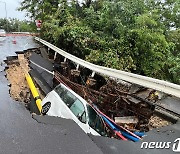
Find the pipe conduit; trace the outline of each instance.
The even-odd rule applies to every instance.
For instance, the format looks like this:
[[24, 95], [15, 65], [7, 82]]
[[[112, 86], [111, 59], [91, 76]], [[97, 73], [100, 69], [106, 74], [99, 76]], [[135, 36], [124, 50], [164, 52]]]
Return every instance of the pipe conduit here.
[[42, 107], [42, 103], [41, 105], [42, 100], [41, 100], [38, 92], [30, 75], [28, 74], [30, 73], [26, 73], [25, 76], [26, 79], [32, 94], [34, 98], [39, 111], [40, 111], [41, 114]]

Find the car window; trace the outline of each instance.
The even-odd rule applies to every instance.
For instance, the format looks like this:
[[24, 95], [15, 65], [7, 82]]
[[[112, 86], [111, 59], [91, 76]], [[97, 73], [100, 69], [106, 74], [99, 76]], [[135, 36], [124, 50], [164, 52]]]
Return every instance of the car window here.
[[87, 105], [87, 109], [89, 118], [89, 122], [88, 122], [90, 127], [97, 131], [99, 134], [104, 135], [105, 135], [105, 130], [104, 125], [102, 119], [93, 108], [89, 105]]
[[60, 85], [56, 86], [58, 87], [54, 87], [56, 88], [54, 89], [59, 96], [62, 97], [67, 91], [65, 88]]
[[95, 128], [96, 118], [97, 114], [93, 108], [88, 105], [87, 104], [87, 109], [89, 118], [89, 122], [88, 122], [90, 126], [90, 127]]
[[60, 85], [58, 86], [54, 89], [56, 92], [67, 106], [70, 107], [71, 107], [71, 105], [75, 102], [77, 98], [66, 89], [62, 86]]
[[82, 102], [78, 99], [72, 104], [72, 107], [71, 105], [70, 109], [73, 113], [81, 122], [86, 123], [86, 114], [84, 106]]
[[60, 85], [58, 86], [54, 89], [56, 92], [60, 97], [65, 104], [69, 107], [72, 112], [81, 122], [86, 123], [86, 114], [84, 106], [82, 102], [75, 96], [69, 91], [65, 88], [62, 86]]

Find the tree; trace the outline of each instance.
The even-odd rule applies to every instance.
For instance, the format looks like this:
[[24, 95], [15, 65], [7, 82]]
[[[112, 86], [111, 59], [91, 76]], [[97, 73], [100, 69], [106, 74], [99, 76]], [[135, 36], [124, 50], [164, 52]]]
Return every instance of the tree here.
[[24, 20], [25, 21], [21, 21], [15, 18], [9, 18], [11, 19], [6, 20], [8, 19], [0, 19], [0, 29], [3, 29], [8, 32], [17, 32], [22, 31], [31, 32], [35, 31], [35, 24], [32, 22]]
[[161, 79], [168, 80], [176, 83], [180, 83], [178, 75], [179, 73], [179, 26], [179, 4], [179, 0], [167, 0], [163, 1], [159, 0], [110, 0], [82, 1], [81, 3], [75, 0], [70, 1], [64, 0], [46, 0], [37, 2], [34, 0], [24, 0], [20, 9], [29, 11], [31, 17], [34, 19], [38, 18], [43, 19], [43, 23], [41, 31], [41, 36], [48, 41], [65, 50], [70, 53], [94, 63], [100, 65], [132, 72]]
[[28, 12], [27, 16], [28, 16], [33, 20], [39, 19], [44, 20], [45, 15], [50, 14], [52, 14], [57, 10], [59, 2], [56, 0], [38, 0], [40, 1], [34, 0], [25, 0], [21, 2], [21, 8], [20, 6], [18, 10], [21, 11], [26, 10]]

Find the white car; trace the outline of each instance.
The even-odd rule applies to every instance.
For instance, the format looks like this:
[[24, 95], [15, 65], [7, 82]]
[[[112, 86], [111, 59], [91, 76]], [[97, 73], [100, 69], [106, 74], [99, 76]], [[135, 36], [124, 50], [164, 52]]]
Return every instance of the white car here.
[[0, 37], [6, 37], [6, 33], [4, 29], [0, 29]]
[[81, 97], [69, 88], [63, 84], [61, 82], [57, 87], [49, 93], [47, 95], [43, 100], [42, 103], [43, 107], [42, 108], [42, 114], [46, 114], [50, 116], [55, 116], [63, 118], [70, 119], [74, 120], [84, 131], [84, 132], [99, 136], [101, 135], [106, 136], [106, 133], [103, 121], [102, 119], [96, 111]]
[[5, 41], [6, 37], [6, 33], [5, 30], [1, 29], [0, 30], [0, 42], [1, 42]]

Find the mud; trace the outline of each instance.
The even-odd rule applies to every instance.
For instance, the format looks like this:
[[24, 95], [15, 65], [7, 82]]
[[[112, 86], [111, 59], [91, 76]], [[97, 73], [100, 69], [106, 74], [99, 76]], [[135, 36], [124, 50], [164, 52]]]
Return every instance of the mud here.
[[[31, 100], [31, 93], [25, 77], [25, 74], [30, 71], [29, 62], [29, 56], [31, 55], [31, 51], [27, 51], [22, 54], [17, 54], [17, 56], [9, 57], [6, 58], [9, 59], [5, 61], [7, 65], [6, 69], [5, 69], [7, 80], [8, 78], [10, 88], [9, 92], [11, 97], [15, 100], [21, 102], [25, 103], [27, 105]], [[40, 95], [41, 100], [42, 99], [45, 97], [37, 85], [37, 89]], [[36, 86], [36, 83], [35, 84]]]
[[8, 68], [6, 70], [6, 75], [8, 80], [10, 84], [10, 88], [9, 93], [10, 91], [10, 96], [15, 100], [21, 102], [23, 102], [28, 103], [30, 99], [30, 93], [25, 77], [24, 73], [18, 61], [19, 60], [12, 60], [12, 61], [8, 63]]

